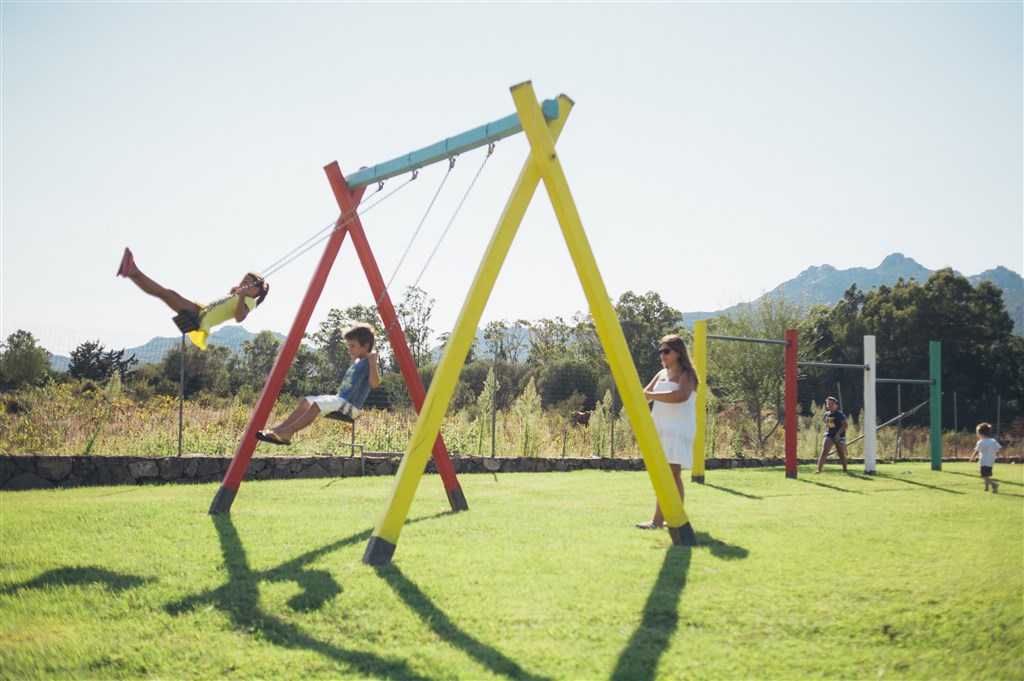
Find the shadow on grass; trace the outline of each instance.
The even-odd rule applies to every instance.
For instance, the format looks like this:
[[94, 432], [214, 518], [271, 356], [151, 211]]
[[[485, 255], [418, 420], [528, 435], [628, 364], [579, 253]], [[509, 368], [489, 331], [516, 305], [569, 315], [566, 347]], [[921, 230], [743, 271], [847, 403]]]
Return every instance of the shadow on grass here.
[[82, 566], [78, 567], [63, 567], [49, 570], [32, 579], [18, 584], [14, 584], [4, 587], [0, 592], [4, 594], [13, 594], [23, 590], [43, 590], [57, 586], [85, 586], [99, 584], [112, 591], [122, 591], [138, 587], [157, 580], [153, 578], [122, 574], [96, 566]]
[[376, 567], [377, 573], [406, 605], [441, 639], [464, 651], [468, 655], [497, 675], [511, 678], [544, 681], [547, 677], [534, 675], [524, 670], [514, 661], [493, 647], [478, 640], [461, 629], [413, 582], [406, 577], [394, 563]]
[[341, 592], [342, 588], [328, 572], [303, 567], [319, 557], [347, 546], [368, 541], [372, 530], [367, 530], [305, 553], [270, 570], [259, 572], [251, 570], [245, 549], [229, 514], [211, 516], [220, 540], [228, 581], [221, 587], [165, 605], [165, 610], [172, 615], [178, 615], [208, 604], [224, 612], [238, 630], [284, 648], [309, 650], [347, 666], [357, 673], [369, 677], [393, 677], [405, 679], [425, 679], [411, 670], [406, 661], [386, 658], [372, 652], [346, 649], [316, 639], [292, 624], [284, 622], [272, 613], [264, 611], [259, 604], [259, 583], [292, 581], [299, 585], [300, 593], [288, 601], [289, 606], [298, 611], [316, 610]]
[[963, 495], [964, 492], [927, 484], [908, 479], [904, 476], [900, 475], [890, 475], [879, 473], [875, 476], [878, 478], [892, 481], [896, 481], [911, 485], [945, 492], [958, 495]]
[[704, 483], [705, 487], [711, 488], [749, 499], [757, 500], [761, 500], [762, 497], [757, 496], [738, 491], [733, 489], [708, 483]]
[[808, 479], [804, 477], [796, 478], [801, 482], [814, 485], [841, 492], [847, 493], [862, 494], [862, 492], [827, 484], [816, 480]]
[[631, 637], [625, 649], [620, 655], [611, 677], [612, 681], [648, 681], [656, 678], [657, 667], [661, 657], [668, 649], [673, 635], [678, 627], [680, 598], [685, 587], [692, 554], [706, 547], [716, 557], [727, 560], [745, 559], [749, 554], [748, 550], [716, 539], [705, 533], [697, 532], [698, 547], [672, 545], [667, 551], [663, 565], [644, 607], [641, 623]]
[[[943, 470], [942, 472], [947, 474], [967, 477], [978, 482], [982, 482], [979, 472], [971, 473], [966, 473], [954, 471]], [[1000, 479], [993, 476], [1001, 487], [1005, 485], [1006, 486], [1024, 487], [1021, 483], [1014, 482]]]

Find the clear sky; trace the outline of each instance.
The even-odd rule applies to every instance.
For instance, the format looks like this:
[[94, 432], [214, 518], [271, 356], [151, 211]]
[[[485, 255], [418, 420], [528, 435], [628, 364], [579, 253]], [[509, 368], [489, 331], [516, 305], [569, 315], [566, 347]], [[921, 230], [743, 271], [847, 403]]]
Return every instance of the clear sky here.
[[[265, 268], [331, 222], [339, 213], [322, 167], [337, 159], [344, 173], [387, 160], [515, 112], [508, 87], [531, 79], [540, 99], [567, 93], [576, 104], [558, 146], [562, 163], [610, 296], [652, 290], [681, 311], [714, 310], [754, 298], [811, 266], [874, 267], [889, 253], [901, 251], [932, 270], [949, 265], [968, 276], [999, 265], [1024, 272], [1022, 8], [1021, 2], [805, 3], [25, 3], [2, 1], [2, 30], [2, 276], [0, 336], [24, 327], [56, 354], [95, 338], [114, 349], [177, 333], [169, 310], [114, 274], [123, 248], [131, 245], [144, 272], [200, 302], [220, 297], [248, 270]], [[437, 301], [431, 325], [438, 332], [451, 329], [528, 149], [521, 134], [500, 144], [419, 283]], [[570, 316], [587, 305], [545, 194], [537, 192], [482, 320]], [[385, 277], [390, 279], [446, 169], [435, 165], [362, 220]], [[391, 287], [396, 301], [416, 279], [484, 156], [478, 150], [462, 156]], [[287, 332], [318, 258], [319, 248], [275, 274], [269, 299], [243, 326]], [[350, 243], [346, 242], [311, 324], [313, 330], [329, 310], [374, 302]]]

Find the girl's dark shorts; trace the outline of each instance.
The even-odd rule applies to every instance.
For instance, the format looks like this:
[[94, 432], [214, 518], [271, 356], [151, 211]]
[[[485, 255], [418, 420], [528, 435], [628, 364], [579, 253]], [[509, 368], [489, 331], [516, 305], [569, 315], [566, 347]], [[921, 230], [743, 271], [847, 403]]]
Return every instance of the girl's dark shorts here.
[[993, 466], [980, 466], [980, 476], [984, 478], [985, 477], [992, 477]]

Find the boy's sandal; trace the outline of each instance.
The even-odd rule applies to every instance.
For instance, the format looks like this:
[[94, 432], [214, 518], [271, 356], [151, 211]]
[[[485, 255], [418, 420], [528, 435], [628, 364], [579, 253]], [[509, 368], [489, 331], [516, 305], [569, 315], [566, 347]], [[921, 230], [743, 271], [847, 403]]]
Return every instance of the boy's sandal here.
[[260, 431], [255, 434], [256, 439], [265, 442], [276, 445], [281, 445], [286, 446], [291, 444], [290, 441], [283, 439], [271, 432], [266, 432]]

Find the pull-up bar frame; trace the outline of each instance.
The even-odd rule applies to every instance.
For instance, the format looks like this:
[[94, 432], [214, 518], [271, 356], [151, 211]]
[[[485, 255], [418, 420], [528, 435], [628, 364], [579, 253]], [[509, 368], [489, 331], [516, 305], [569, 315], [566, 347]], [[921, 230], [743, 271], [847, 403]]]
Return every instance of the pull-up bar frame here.
[[743, 342], [759, 344], [766, 344], [787, 346], [791, 343], [786, 340], [754, 338], [707, 334], [707, 339], [713, 339], [722, 340]]
[[[437, 162], [514, 135], [523, 131], [518, 114], [512, 114], [501, 119], [453, 136], [413, 152], [353, 173], [347, 178], [348, 189], [353, 192], [377, 182], [428, 166]], [[559, 105], [557, 100], [549, 99], [540, 104], [545, 121], [556, 120], [559, 115]]]

